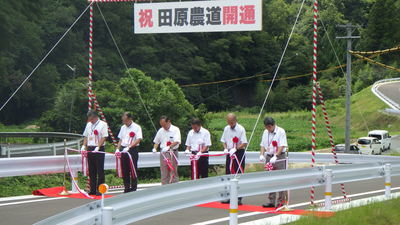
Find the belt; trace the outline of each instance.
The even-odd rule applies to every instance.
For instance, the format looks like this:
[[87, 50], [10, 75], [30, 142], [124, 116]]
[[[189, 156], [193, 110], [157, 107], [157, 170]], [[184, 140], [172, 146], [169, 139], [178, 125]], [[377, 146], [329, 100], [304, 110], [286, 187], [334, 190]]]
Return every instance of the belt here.
[[[275, 155], [273, 154], [267, 154], [267, 156], [272, 157]], [[280, 155], [276, 155], [278, 156], [283, 155], [287, 152], [281, 152], [281, 154]]]

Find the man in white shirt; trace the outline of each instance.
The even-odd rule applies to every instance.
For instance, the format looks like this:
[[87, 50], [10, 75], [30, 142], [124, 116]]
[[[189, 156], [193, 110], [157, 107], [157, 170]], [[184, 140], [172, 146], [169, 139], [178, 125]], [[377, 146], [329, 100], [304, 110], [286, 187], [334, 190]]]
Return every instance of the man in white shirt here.
[[104, 168], [104, 161], [105, 155], [102, 153], [96, 153], [100, 151], [103, 152], [106, 150], [104, 149], [106, 139], [108, 136], [108, 126], [106, 122], [100, 120], [96, 112], [91, 110], [87, 114], [88, 122], [85, 129], [83, 134], [84, 138], [83, 145], [81, 150], [85, 150], [89, 151], [88, 156], [88, 160], [90, 183], [90, 195], [102, 195], [97, 191], [99, 185], [105, 183]]
[[198, 165], [196, 166], [197, 170], [193, 172], [193, 164], [196, 163], [195, 160], [191, 162], [192, 175], [192, 179], [203, 178], [208, 177], [208, 172], [209, 160], [207, 156], [200, 156], [204, 153], [208, 153], [211, 142], [210, 132], [207, 129], [203, 128], [200, 119], [194, 117], [191, 121], [191, 125], [192, 129], [188, 133], [185, 145], [186, 145], [186, 152], [187, 154], [191, 153], [197, 157], [200, 157], [196, 160]]
[[[162, 185], [179, 182], [177, 167], [178, 149], [181, 142], [181, 134], [179, 128], [171, 124], [171, 120], [166, 116], [161, 116], [159, 121], [161, 126], [153, 140], [154, 144], [152, 152], [157, 152], [158, 147], [160, 147], [160, 161], [161, 179]], [[173, 169], [169, 169], [169, 168], [165, 160], [166, 157], [171, 162]]]
[[[286, 158], [286, 150], [288, 146], [287, 141], [286, 134], [284, 129], [276, 125], [274, 119], [270, 117], [266, 117], [264, 120], [264, 124], [265, 128], [260, 146], [260, 161], [263, 161], [272, 163], [274, 170], [285, 170], [287, 165]], [[263, 205], [263, 207], [279, 207], [287, 203], [287, 191], [280, 191], [279, 194], [278, 199], [276, 199], [276, 193], [269, 193], [268, 197], [269, 203]]]
[[[135, 191], [137, 190], [137, 173], [138, 169], [137, 164], [139, 156], [138, 152], [138, 148], [141, 141], [143, 139], [141, 127], [132, 120], [133, 119], [131, 113], [125, 112], [122, 116], [122, 121], [124, 124], [121, 128], [118, 136], [119, 140], [117, 148], [115, 153], [121, 152], [121, 163], [122, 171], [124, 186], [124, 193]], [[131, 171], [130, 160], [128, 153], [130, 154], [134, 165], [135, 171]], [[134, 173], [136, 170], [136, 174]]]
[[[244, 155], [247, 144], [246, 132], [243, 126], [242, 126], [237, 122], [237, 118], [235, 114], [229, 113], [226, 119], [228, 125], [224, 129], [221, 139], [222, 144], [223, 142], [224, 152], [229, 153], [226, 157], [226, 174], [236, 173], [240, 173], [244, 172], [245, 166], [245, 155]], [[242, 203], [242, 199], [240, 196], [238, 203], [240, 206]], [[229, 203], [229, 200], [221, 202], [224, 203]]]

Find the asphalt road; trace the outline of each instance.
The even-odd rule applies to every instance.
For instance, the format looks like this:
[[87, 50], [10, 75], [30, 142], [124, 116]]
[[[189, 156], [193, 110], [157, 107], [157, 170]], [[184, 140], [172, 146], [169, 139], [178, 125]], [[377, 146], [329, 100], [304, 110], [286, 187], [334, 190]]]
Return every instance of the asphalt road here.
[[[0, 224], [9, 225], [13, 224], [20, 225], [31, 224], [53, 215], [81, 205], [90, 201], [85, 199], [55, 198], [41, 197], [30, 196], [30, 199], [18, 199], [0, 198]], [[198, 207], [189, 208], [157, 216], [137, 222], [134, 224], [147, 225], [156, 225], [160, 224], [167, 225], [180, 225], [195, 224], [199, 225], [212, 224], [227, 224], [228, 211], [223, 209], [218, 209]], [[384, 179], [375, 179], [366, 181], [349, 183], [345, 185], [348, 195], [379, 190], [383, 190], [384, 186]], [[307, 208], [309, 200], [309, 189], [302, 189], [300, 190], [291, 191], [290, 196], [290, 204], [305, 203], [301, 208]], [[239, 222], [246, 222], [271, 216], [274, 214], [267, 214], [247, 212], [239, 212], [243, 217], [239, 219]], [[266, 195], [262, 195], [244, 198], [244, 204], [255, 205], [260, 205], [266, 202]], [[392, 177], [393, 187], [399, 187], [395, 190], [400, 192], [400, 181], [399, 177]], [[317, 199], [321, 199], [323, 195], [323, 187], [316, 188], [316, 193]], [[338, 185], [334, 185], [333, 190], [333, 195], [339, 197], [341, 192]], [[358, 197], [352, 197], [352, 199], [362, 198], [378, 194], [365, 194]], [[379, 194], [384, 194], [381, 191]]]
[[393, 101], [400, 105], [400, 82], [395, 82], [391, 83], [385, 83], [381, 84], [378, 88], [378, 90]]

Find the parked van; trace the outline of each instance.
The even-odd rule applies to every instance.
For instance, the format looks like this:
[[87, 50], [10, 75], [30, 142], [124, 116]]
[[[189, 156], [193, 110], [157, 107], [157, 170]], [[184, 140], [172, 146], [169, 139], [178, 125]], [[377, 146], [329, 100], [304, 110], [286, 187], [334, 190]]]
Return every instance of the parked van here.
[[382, 149], [382, 145], [380, 144], [378, 139], [374, 137], [362, 137], [357, 140], [357, 145], [360, 150], [360, 154], [369, 154], [367, 155], [373, 154], [371, 155], [377, 154], [381, 154], [383, 150]]
[[390, 136], [388, 131], [384, 130], [373, 130], [368, 133], [368, 137], [374, 137], [378, 139], [378, 140], [382, 145], [383, 152], [384, 151], [390, 149], [391, 145], [391, 136]]

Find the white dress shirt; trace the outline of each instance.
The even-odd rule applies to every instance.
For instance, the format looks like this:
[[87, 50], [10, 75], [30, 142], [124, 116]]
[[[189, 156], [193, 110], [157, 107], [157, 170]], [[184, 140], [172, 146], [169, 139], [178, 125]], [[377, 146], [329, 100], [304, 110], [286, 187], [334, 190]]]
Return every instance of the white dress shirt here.
[[[141, 127], [137, 124], [133, 122], [129, 125], [131, 126], [127, 126], [125, 125], [121, 126], [120, 133], [119, 131], [118, 137], [121, 141], [121, 146], [126, 147], [130, 146], [130, 145], [138, 139], [143, 139]], [[132, 131], [134, 135], [134, 137], [131, 137], [130, 134]], [[137, 147], [139, 145], [138, 143]]]
[[264, 130], [260, 146], [264, 147], [268, 155], [269, 154], [275, 154], [276, 148], [277, 147], [273, 147], [272, 142], [275, 141], [277, 142], [279, 148], [280, 147], [284, 147], [282, 151], [282, 152], [286, 152], [286, 147], [288, 146], [287, 141], [285, 130], [283, 128], [276, 126], [273, 132], [269, 132], [268, 130]]
[[157, 133], [153, 141], [155, 144], [159, 144], [161, 149], [162, 149], [165, 147], [167, 147], [167, 142], [172, 142], [170, 143], [176, 142], [180, 143], [173, 147], [174, 151], [175, 150], [179, 148], [179, 144], [181, 143], [181, 134], [179, 128], [171, 124], [170, 128], [167, 130], [163, 129], [165, 128], [160, 128]]
[[[228, 149], [236, 148], [242, 144], [247, 144], [246, 132], [243, 126], [242, 126], [238, 123], [237, 122], [234, 128], [232, 128], [228, 125], [225, 127], [220, 141], [224, 143], [226, 143]], [[239, 141], [235, 144], [233, 141], [234, 136], [235, 137], [237, 137]]]
[[196, 152], [202, 149], [204, 145], [208, 147], [211, 146], [211, 141], [210, 132], [206, 129], [202, 127], [201, 127], [199, 131], [197, 132], [196, 133], [193, 129], [188, 132], [190, 133], [188, 133], [185, 145], [188, 146], [190, 146], [190, 150], [192, 151], [196, 151]]
[[[108, 127], [107, 123], [99, 119], [93, 124], [91, 122], [87, 123], [87, 124], [84, 131], [83, 136], [87, 138], [87, 145], [90, 146], [98, 146], [98, 142], [99, 142], [101, 138], [107, 138], [108, 136]], [[97, 130], [98, 135], [95, 135], [95, 134]], [[103, 144], [104, 147], [105, 143], [105, 141]]]

